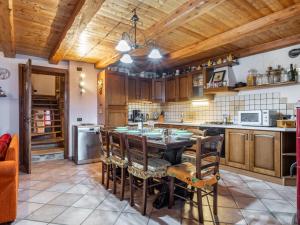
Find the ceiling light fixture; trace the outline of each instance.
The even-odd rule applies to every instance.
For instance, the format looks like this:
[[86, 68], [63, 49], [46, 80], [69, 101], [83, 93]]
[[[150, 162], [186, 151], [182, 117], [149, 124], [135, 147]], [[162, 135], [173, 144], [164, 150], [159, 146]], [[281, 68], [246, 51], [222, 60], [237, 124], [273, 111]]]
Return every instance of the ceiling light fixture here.
[[139, 18], [136, 13], [136, 9], [135, 9], [131, 12], [133, 12], [133, 16], [131, 18], [132, 27], [131, 28], [128, 32], [124, 32], [121, 39], [115, 48], [118, 51], [125, 53], [121, 58], [120, 61], [124, 63], [132, 63], [133, 61], [131, 57], [128, 52], [133, 49], [143, 48], [148, 46], [151, 50], [148, 56], [148, 58], [153, 59], [159, 59], [163, 58], [159, 50], [156, 46], [155, 41], [150, 39], [148, 41], [142, 32], [141, 33], [143, 34], [144, 38], [144, 43], [142, 44], [137, 43], [137, 24], [139, 20]]

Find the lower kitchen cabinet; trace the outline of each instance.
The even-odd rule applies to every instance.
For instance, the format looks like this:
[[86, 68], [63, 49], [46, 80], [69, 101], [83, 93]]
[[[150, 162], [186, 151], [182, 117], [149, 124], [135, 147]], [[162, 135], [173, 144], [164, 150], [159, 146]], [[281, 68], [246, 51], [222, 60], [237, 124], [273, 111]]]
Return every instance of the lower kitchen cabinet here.
[[250, 148], [249, 141], [249, 131], [247, 130], [231, 129], [226, 129], [225, 140], [226, 145], [225, 150], [225, 155], [226, 165], [238, 168], [249, 170], [249, 146]]
[[272, 176], [280, 177], [280, 167], [281, 163], [280, 161], [281, 153], [280, 149], [281, 147], [280, 132], [264, 131], [253, 130], [233, 129], [226, 129], [226, 165], [247, 170], [258, 173], [267, 175]]
[[250, 170], [254, 172], [272, 176], [280, 177], [280, 164], [281, 166], [280, 160], [281, 156], [280, 149], [280, 132], [260, 131], [252, 131], [250, 134]]

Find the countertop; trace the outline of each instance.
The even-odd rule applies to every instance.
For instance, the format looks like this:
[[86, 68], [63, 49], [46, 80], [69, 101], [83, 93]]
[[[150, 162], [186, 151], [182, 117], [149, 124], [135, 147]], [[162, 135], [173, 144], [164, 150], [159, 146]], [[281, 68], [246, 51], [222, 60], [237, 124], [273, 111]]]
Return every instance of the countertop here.
[[[233, 124], [212, 124], [200, 122], [183, 122], [183, 123], [175, 121], [166, 121], [162, 123], [161, 122], [153, 121], [144, 122], [145, 125], [147, 125], [152, 123], [157, 124], [176, 125], [190, 126], [201, 127], [209, 127], [233, 129], [238, 129], [257, 130], [273, 131], [284, 132], [296, 132], [296, 128], [286, 128], [272, 127], [252, 126], [245, 126]], [[137, 123], [132, 122], [128, 122], [128, 125], [137, 125]]]

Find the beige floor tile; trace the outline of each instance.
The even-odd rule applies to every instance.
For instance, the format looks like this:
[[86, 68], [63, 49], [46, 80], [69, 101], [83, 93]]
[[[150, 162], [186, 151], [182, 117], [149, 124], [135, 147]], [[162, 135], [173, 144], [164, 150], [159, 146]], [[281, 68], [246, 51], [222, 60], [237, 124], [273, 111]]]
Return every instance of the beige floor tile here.
[[30, 187], [30, 189], [34, 190], [38, 190], [42, 191], [45, 190], [51, 186], [55, 184], [54, 183], [49, 181], [40, 181], [40, 182]]
[[164, 224], [169, 225], [169, 224], [176, 225], [180, 225], [181, 223], [181, 219], [176, 217], [173, 217], [169, 215], [162, 215], [158, 217], [150, 217], [149, 220], [148, 225], [160, 225]]
[[[199, 222], [196, 220], [182, 219], [181, 224], [184, 225], [199, 225]], [[215, 225], [214, 222], [210, 221], [204, 221], [203, 225]]]
[[[237, 208], [237, 206], [235, 202], [233, 197], [231, 195], [227, 195], [221, 196], [223, 195], [218, 195], [218, 207], [224, 207], [233, 208]], [[214, 204], [213, 203], [213, 199], [211, 198], [209, 198], [210, 205]]]
[[121, 201], [115, 197], [109, 196], [96, 208], [101, 210], [116, 211], [123, 211], [126, 207], [128, 203], [127, 201]]
[[17, 218], [20, 219], [27, 217], [29, 215], [36, 210], [43, 206], [43, 204], [36, 203], [22, 202], [18, 202], [17, 213]]
[[[182, 210], [182, 218], [186, 219], [195, 220], [199, 221], [198, 207], [194, 206], [193, 208], [190, 204], [185, 204]], [[213, 221], [213, 220], [209, 206], [203, 206], [203, 212], [204, 220], [207, 221]]]
[[240, 209], [246, 209], [255, 210], [268, 211], [268, 210], [262, 203], [259, 199], [255, 198], [236, 197], [235, 197], [234, 199], [236, 203]]
[[252, 191], [255, 193], [254, 194], [258, 197], [256, 198], [272, 199], [283, 200], [283, 199], [279, 194], [278, 192], [273, 190], [267, 189], [256, 189]]
[[83, 197], [73, 204], [74, 207], [85, 208], [89, 209], [93, 209], [97, 208], [100, 204], [106, 198], [102, 196], [92, 195], [84, 195]]
[[149, 220], [149, 218], [148, 216], [144, 216], [140, 214], [132, 213], [121, 213], [121, 214], [118, 219], [116, 223], [114, 224], [119, 225], [147, 225]]
[[295, 219], [296, 214], [294, 213], [287, 213], [277, 212], [273, 212], [274, 216], [283, 224], [286, 225], [284, 224], [289, 224], [293, 225], [295, 224], [294, 221], [296, 218]]
[[65, 210], [67, 209], [67, 208], [63, 206], [51, 205], [45, 205], [35, 211], [27, 217], [26, 218], [26, 219], [45, 222], [50, 222], [59, 215]]
[[55, 184], [47, 189], [46, 190], [46, 191], [57, 192], [64, 192], [70, 189], [74, 186], [74, 184], [68, 183], [58, 183], [56, 184]]
[[96, 210], [92, 212], [88, 217], [82, 224], [83, 225], [111, 225], [115, 224], [117, 220], [120, 215], [120, 212], [104, 211], [100, 210]]
[[85, 194], [89, 192], [89, 191], [93, 189], [93, 187], [89, 185], [77, 184], [67, 191], [66, 192], [66, 193], [81, 194]]
[[62, 193], [56, 192], [51, 192], [43, 191], [39, 193], [28, 200], [29, 202], [42, 203], [46, 203], [57, 197], [57, 196], [61, 194]]
[[18, 196], [18, 200], [21, 201], [26, 201], [35, 195], [39, 193], [40, 193], [40, 191], [27, 189], [23, 189], [25, 190], [19, 191]]
[[251, 198], [251, 197], [255, 198], [256, 196], [252, 190], [246, 187], [230, 187], [228, 188], [230, 192], [233, 195], [231, 196], [238, 197], [246, 197]]
[[92, 210], [90, 209], [85, 209], [72, 207], [70, 208], [69, 208], [53, 220], [52, 222], [55, 223], [69, 225], [78, 225], [80, 224], [91, 214]]
[[20, 180], [19, 184], [19, 188], [22, 189], [31, 189], [29, 188], [39, 183], [41, 181], [33, 180]]
[[295, 213], [296, 211], [296, 210], [288, 201], [280, 200], [262, 199], [261, 198], [262, 203], [272, 212], [276, 212], [291, 213]]
[[14, 224], [17, 225], [47, 225], [47, 223], [35, 221], [25, 220], [21, 220], [16, 223]]
[[65, 193], [63, 193], [61, 194], [49, 202], [47, 203], [50, 204], [65, 206], [71, 206], [77, 201], [84, 196], [80, 194]]
[[247, 182], [247, 184], [251, 190], [260, 189], [271, 189], [271, 187], [263, 182], [259, 181], [250, 181], [252, 182]]
[[249, 210], [241, 210], [244, 217], [247, 223], [251, 225], [265, 225], [269, 224], [276, 225], [280, 225], [280, 224], [272, 214], [268, 212], [263, 211]]
[[222, 223], [237, 224], [246, 224], [246, 222], [243, 217], [241, 212], [239, 209], [227, 208], [219, 207], [218, 210], [218, 221]]

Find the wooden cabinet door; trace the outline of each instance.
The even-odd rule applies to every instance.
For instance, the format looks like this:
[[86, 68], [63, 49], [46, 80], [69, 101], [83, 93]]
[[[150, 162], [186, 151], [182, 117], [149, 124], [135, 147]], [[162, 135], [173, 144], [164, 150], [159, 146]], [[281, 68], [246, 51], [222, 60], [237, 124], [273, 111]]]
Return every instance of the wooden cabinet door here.
[[167, 78], [165, 82], [166, 82], [165, 93], [167, 103], [168, 102], [176, 101], [177, 97], [176, 99], [176, 79], [174, 78]]
[[280, 132], [260, 131], [252, 131], [250, 134], [250, 170], [254, 172], [272, 176], [280, 177], [280, 145], [281, 147], [280, 140]]
[[164, 102], [165, 100], [165, 83], [164, 79], [153, 79], [152, 84], [152, 101], [157, 102]]
[[152, 83], [151, 79], [141, 78], [139, 80], [140, 95], [140, 99], [143, 100], [147, 101], [151, 101], [152, 96], [151, 91], [152, 93]]
[[108, 109], [107, 111], [106, 126], [111, 127], [122, 126], [126, 126], [128, 123], [128, 112], [127, 108], [123, 108], [125, 109]]
[[238, 168], [249, 170], [249, 131], [247, 130], [231, 129], [226, 129], [226, 141], [225, 139], [226, 147], [226, 155], [225, 153], [226, 161], [226, 165]]
[[192, 77], [189, 75], [182, 75], [177, 77], [178, 86], [177, 91], [178, 89], [178, 100], [183, 101], [189, 100], [191, 98], [192, 94]]
[[138, 99], [139, 97], [138, 79], [139, 78], [133, 77], [129, 77], [128, 80], [128, 101], [134, 101]]
[[122, 106], [127, 105], [127, 82], [128, 77], [124, 74], [119, 73], [115, 73], [109, 72], [111, 73], [107, 74], [106, 79], [107, 87], [106, 87], [107, 103], [108, 106]]

